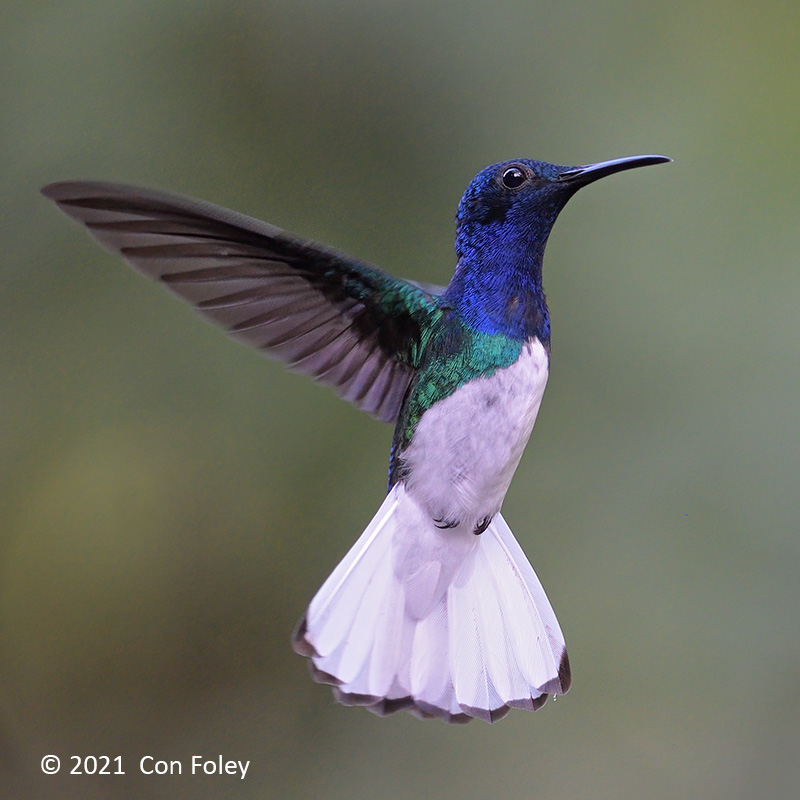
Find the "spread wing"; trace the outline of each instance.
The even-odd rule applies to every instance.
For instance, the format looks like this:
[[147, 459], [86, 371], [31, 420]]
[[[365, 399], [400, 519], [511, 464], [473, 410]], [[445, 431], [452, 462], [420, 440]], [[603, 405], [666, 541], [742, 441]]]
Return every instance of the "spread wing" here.
[[102, 246], [123, 256], [134, 268], [163, 284], [238, 339], [335, 389], [339, 395], [381, 420], [394, 422], [415, 369], [426, 322], [438, 309], [436, 298], [424, 289], [329, 248], [296, 237], [259, 220], [204, 202], [132, 186], [91, 182], [52, 183], [41, 191], [63, 211], [84, 226]]

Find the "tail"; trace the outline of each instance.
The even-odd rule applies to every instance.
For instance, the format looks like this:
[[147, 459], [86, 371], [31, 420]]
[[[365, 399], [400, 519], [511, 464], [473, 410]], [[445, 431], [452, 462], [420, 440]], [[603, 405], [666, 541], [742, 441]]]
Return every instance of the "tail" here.
[[438, 717], [450, 722], [465, 722], [474, 717], [494, 723], [512, 708], [536, 710], [546, 702], [548, 694], [566, 694], [571, 680], [564, 638], [547, 597], [528, 560], [499, 513], [480, 537], [467, 530], [437, 530], [400, 483], [396, 485], [359, 539], [316, 594], [294, 634], [294, 650], [310, 658], [314, 679], [334, 686], [335, 698], [347, 705], [363, 705], [382, 716], [405, 708], [421, 718]]

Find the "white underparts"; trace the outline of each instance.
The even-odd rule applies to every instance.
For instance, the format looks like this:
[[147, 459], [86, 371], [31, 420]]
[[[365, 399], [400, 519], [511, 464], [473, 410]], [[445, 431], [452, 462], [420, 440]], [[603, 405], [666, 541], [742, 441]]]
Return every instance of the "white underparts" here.
[[[410, 477], [394, 486], [368, 527], [315, 596], [295, 635], [295, 649], [312, 659], [316, 679], [333, 684], [336, 695], [343, 703], [367, 705], [379, 715], [406, 708], [419, 715], [461, 721], [474, 717], [495, 722], [512, 707], [537, 709], [549, 695], [567, 692], [570, 680], [563, 635], [542, 586], [498, 510], [533, 426], [547, 379], [547, 354], [539, 342], [533, 341], [513, 366], [463, 386], [425, 413], [403, 455]], [[493, 521], [480, 536], [474, 535], [475, 523], [488, 516]], [[444, 518], [457, 523], [451, 527], [436, 526]]]
[[405, 481], [408, 490], [432, 518], [458, 522], [472, 528], [482, 519], [493, 516], [499, 510], [533, 428], [548, 378], [548, 356], [541, 343], [535, 339], [524, 347], [519, 359], [510, 367], [498, 371], [489, 377], [472, 380], [426, 411], [417, 425], [410, 444], [400, 455], [408, 472]]

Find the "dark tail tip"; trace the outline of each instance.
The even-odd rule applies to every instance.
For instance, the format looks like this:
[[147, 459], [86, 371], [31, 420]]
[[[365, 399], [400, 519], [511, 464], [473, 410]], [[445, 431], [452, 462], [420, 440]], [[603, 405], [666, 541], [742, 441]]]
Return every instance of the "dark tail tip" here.
[[310, 658], [318, 655], [315, 649], [306, 639], [307, 627], [307, 621], [305, 613], [298, 623], [292, 635], [292, 647], [297, 654]]
[[561, 685], [561, 693], [564, 694], [568, 692], [570, 688], [572, 680], [570, 664], [566, 649], [565, 649], [563, 653], [559, 667], [558, 678]]

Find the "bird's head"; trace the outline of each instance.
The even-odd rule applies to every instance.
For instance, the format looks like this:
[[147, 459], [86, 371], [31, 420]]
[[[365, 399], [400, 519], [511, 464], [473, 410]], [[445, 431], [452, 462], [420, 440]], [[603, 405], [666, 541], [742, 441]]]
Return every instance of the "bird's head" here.
[[472, 180], [458, 207], [456, 246], [458, 261], [455, 273], [443, 296], [446, 303], [460, 311], [463, 319], [479, 330], [525, 338], [535, 335], [543, 342], [549, 341], [549, 320], [542, 284], [542, 262], [546, 242], [557, 216], [571, 196], [579, 189], [598, 179], [623, 170], [671, 161], [664, 156], [647, 155], [617, 159], [584, 166], [563, 166], [527, 159], [512, 160], [486, 167]]
[[572, 195], [579, 189], [603, 177], [625, 170], [670, 161], [666, 156], [646, 155], [622, 158], [583, 166], [563, 166], [527, 159], [517, 159], [492, 165], [481, 171], [471, 182], [460, 202], [457, 214], [458, 232], [456, 246], [459, 258], [472, 248], [513, 247], [517, 245], [532, 246], [541, 252], [558, 214]]

